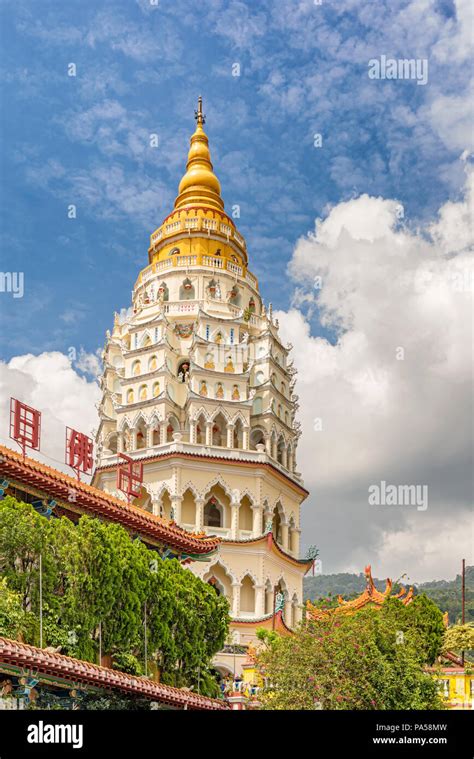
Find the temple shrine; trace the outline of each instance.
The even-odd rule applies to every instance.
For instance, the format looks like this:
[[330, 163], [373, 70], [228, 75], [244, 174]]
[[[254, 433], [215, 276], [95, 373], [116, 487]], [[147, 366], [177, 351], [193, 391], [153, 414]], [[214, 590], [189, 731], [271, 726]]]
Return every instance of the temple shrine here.
[[255, 641], [256, 628], [279, 626], [289, 631], [303, 618], [302, 580], [313, 561], [300, 559], [300, 506], [308, 494], [296, 466], [296, 451], [300, 430], [295, 415], [298, 405], [295, 390], [296, 371], [289, 356], [292, 345], [283, 344], [271, 305], [264, 307], [255, 275], [250, 270], [246, 242], [224, 207], [219, 180], [213, 171], [200, 98], [186, 166], [172, 211], [151, 235], [147, 262], [133, 286], [131, 307], [115, 316], [113, 330], [108, 332], [103, 353], [102, 397], [97, 435], [97, 459], [93, 485], [111, 498], [122, 498], [115, 482], [121, 453], [143, 465], [143, 488], [133, 504], [144, 515], [171, 521], [188, 533], [190, 540], [219, 540], [219, 550], [208, 563], [192, 562], [190, 569], [229, 599], [232, 619], [230, 640], [214, 663], [222, 675], [240, 673], [248, 645]]

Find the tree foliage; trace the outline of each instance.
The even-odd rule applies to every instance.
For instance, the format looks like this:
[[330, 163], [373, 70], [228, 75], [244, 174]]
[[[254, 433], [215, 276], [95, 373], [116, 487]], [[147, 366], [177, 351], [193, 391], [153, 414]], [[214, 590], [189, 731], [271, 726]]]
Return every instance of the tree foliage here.
[[468, 652], [474, 651], [474, 624], [456, 625], [447, 629], [444, 636], [443, 645], [443, 651], [450, 651], [458, 653], [463, 651]]
[[441, 641], [432, 608], [423, 603], [411, 611], [396, 599], [392, 599], [379, 610], [366, 608], [352, 615], [333, 615], [328, 619], [316, 622], [304, 622], [294, 636], [269, 636], [264, 630], [259, 634], [266, 644], [258, 658], [259, 666], [267, 684], [261, 696], [266, 709], [335, 709], [339, 710], [402, 709], [441, 709], [442, 705], [435, 680], [423, 670]]
[[39, 557], [41, 553], [43, 582], [43, 645], [61, 646], [62, 653], [97, 662], [100, 634], [102, 639], [102, 652], [118, 657], [129, 655], [144, 664], [146, 612], [147, 650], [149, 659], [155, 661], [164, 682], [179, 686], [193, 686], [210, 695], [218, 695], [217, 683], [209, 676], [211, 658], [223, 646], [229, 623], [228, 602], [176, 560], [163, 560], [138, 539], [133, 540], [121, 526], [82, 516], [77, 525], [65, 518], [47, 520], [36, 513], [32, 506], [8, 497], [0, 502], [0, 575], [11, 596], [7, 606], [5, 592], [0, 595], [0, 624], [16, 638], [20, 633], [26, 642], [39, 645]]

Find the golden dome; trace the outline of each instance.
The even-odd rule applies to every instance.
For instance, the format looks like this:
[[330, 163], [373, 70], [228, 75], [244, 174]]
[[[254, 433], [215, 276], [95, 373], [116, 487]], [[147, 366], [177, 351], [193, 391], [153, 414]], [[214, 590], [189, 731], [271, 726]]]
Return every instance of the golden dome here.
[[190, 147], [186, 167], [186, 171], [179, 185], [179, 194], [175, 201], [175, 209], [199, 205], [207, 206], [221, 210], [225, 207], [221, 196], [221, 189], [219, 181], [213, 171], [208, 144], [208, 138], [204, 131], [203, 126], [205, 120], [202, 110], [202, 98], [198, 97], [198, 109], [195, 113], [197, 124], [196, 129], [190, 140]]

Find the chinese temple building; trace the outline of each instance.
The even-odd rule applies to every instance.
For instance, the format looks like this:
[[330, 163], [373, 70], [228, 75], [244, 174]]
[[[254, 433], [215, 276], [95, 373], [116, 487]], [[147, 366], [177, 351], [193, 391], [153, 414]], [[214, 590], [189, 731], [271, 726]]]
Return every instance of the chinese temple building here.
[[116, 314], [112, 333], [108, 332], [103, 354], [102, 398], [97, 436], [97, 465], [92, 483], [113, 499], [123, 497], [116, 487], [116, 474], [122, 452], [143, 466], [142, 489], [133, 503], [143, 514], [175, 522], [193, 539], [220, 538], [219, 553], [208, 564], [192, 563], [191, 570], [229, 599], [232, 621], [232, 644], [215, 661], [222, 674], [240, 670], [246, 647], [255, 640], [256, 627], [273, 627], [276, 621], [289, 631], [302, 617], [302, 580], [313, 561], [300, 559], [300, 507], [307, 494], [295, 465], [299, 428], [295, 418], [297, 399], [294, 389], [296, 371], [289, 357], [291, 345], [283, 345], [271, 306], [264, 308], [256, 278], [250, 270], [246, 242], [225, 210], [219, 181], [213, 171], [200, 98], [195, 131], [191, 138], [187, 164], [172, 211], [151, 236], [147, 265], [139, 274], [132, 291], [132, 304], [126, 313]]
[[386, 599], [390, 597], [398, 598], [404, 606], [410, 604], [413, 599], [413, 588], [409, 588], [408, 593], [405, 588], [401, 587], [399, 592], [391, 596], [391, 592], [393, 584], [392, 580], [387, 579], [384, 591], [379, 591], [376, 587], [373, 580], [370, 565], [365, 567], [366, 587], [362, 593], [355, 599], [348, 601], [344, 600], [340, 594], [337, 599], [339, 605], [334, 608], [320, 608], [315, 606], [308, 600], [306, 603], [306, 618], [315, 621], [327, 618], [332, 615], [347, 614], [352, 614], [367, 606], [374, 608], [380, 608]]

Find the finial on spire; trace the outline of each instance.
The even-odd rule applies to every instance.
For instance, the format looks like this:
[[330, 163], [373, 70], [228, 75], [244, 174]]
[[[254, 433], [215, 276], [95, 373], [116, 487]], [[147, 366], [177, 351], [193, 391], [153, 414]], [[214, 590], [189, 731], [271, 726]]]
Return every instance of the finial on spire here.
[[202, 111], [202, 96], [198, 96], [198, 110], [195, 110], [195, 118], [197, 122], [198, 125], [201, 125], [205, 123], [205, 117]]

